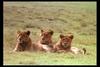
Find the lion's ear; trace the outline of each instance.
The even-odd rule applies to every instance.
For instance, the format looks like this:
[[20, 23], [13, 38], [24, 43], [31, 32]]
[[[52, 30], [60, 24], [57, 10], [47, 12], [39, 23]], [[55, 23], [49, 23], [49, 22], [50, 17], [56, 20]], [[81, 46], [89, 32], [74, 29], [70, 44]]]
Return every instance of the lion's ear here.
[[74, 37], [73, 35], [69, 35], [69, 36], [72, 40]]
[[51, 30], [49, 30], [49, 31], [52, 36], [54, 32]]
[[41, 33], [44, 32], [43, 28], [42, 30], [41, 28]]
[[66, 34], [68, 35], [67, 36], [72, 39], [74, 38], [73, 34], [70, 32]]
[[61, 40], [64, 36], [63, 34], [60, 34], [60, 35]]
[[22, 31], [17, 31], [17, 34], [20, 34], [21, 32]]
[[29, 30], [25, 32], [27, 33], [25, 34], [30, 35], [30, 31]]

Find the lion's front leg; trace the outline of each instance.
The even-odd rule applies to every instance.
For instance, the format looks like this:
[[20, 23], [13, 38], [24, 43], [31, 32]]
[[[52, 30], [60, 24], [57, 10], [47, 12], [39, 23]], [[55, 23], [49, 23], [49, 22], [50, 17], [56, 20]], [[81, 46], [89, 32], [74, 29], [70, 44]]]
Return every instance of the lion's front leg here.
[[19, 51], [21, 46], [17, 43], [13, 51], [14, 52]]
[[59, 50], [56, 52], [61, 53], [63, 53], [67, 51], [65, 50]]
[[56, 52], [61, 53], [62, 52], [66, 52], [66, 51], [61, 49], [59, 46], [60, 45], [55, 45], [53, 49], [55, 53]]

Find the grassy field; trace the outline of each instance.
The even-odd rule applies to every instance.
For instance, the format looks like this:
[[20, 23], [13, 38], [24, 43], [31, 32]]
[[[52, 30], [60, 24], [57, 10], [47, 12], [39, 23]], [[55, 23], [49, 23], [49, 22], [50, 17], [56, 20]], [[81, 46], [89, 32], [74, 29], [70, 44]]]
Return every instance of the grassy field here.
[[[4, 39], [3, 46], [3, 53], [4, 55], [3, 60], [3, 64], [5, 65], [12, 64], [17, 65], [15, 64], [38, 65], [77, 65], [96, 65], [97, 61], [96, 41], [96, 2], [57, 2], [18, 2], [4, 2], [4, 20], [4, 31], [3, 35]], [[86, 55], [74, 55], [70, 53], [55, 53], [33, 52], [17, 52], [13, 53], [12, 50], [14, 49], [16, 42], [16, 31], [19, 30], [29, 30], [31, 31], [31, 35], [30, 36], [33, 42], [34, 41], [38, 40], [38, 38], [40, 33], [40, 29], [42, 28], [43, 29], [51, 29], [54, 31], [53, 40], [55, 42], [57, 42], [61, 33], [66, 34], [67, 32], [71, 32], [74, 34], [74, 38], [72, 44], [72, 45], [77, 47], [79, 48], [83, 48], [83, 47], [87, 49], [87, 51]]]

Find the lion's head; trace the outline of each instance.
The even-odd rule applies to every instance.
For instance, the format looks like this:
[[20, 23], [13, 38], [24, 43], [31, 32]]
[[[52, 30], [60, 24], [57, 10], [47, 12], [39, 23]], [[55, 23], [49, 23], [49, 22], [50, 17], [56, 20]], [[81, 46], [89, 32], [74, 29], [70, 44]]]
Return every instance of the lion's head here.
[[72, 34], [68, 34], [65, 36], [62, 34], [60, 34], [60, 45], [64, 48], [66, 48], [71, 47], [71, 43], [73, 38], [73, 35]]
[[15, 48], [14, 51], [23, 51], [29, 49], [30, 49], [32, 43], [30, 37], [29, 38], [30, 32], [31, 31], [27, 31], [21, 32], [22, 31], [17, 31], [17, 43]]
[[51, 43], [52, 43], [52, 38], [53, 32], [54, 31], [50, 30], [45, 31], [47, 30], [43, 31], [45, 30], [41, 30], [40, 39], [40, 43], [43, 44], [47, 44], [47, 45]]
[[21, 44], [24, 43], [28, 42], [29, 40], [30, 31], [26, 31], [22, 32], [21, 31], [17, 31], [17, 43]]

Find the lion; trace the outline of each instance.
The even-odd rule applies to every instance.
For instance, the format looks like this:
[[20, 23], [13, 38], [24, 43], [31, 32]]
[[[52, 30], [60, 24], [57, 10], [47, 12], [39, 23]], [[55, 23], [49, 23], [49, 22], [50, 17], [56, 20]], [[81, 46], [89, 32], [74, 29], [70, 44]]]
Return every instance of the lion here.
[[36, 44], [35, 43], [34, 47], [37, 51], [41, 51], [50, 52], [51, 51], [53, 46], [52, 45], [52, 39], [53, 31], [49, 29], [50, 30], [41, 30], [40, 38]]
[[86, 53], [86, 49], [85, 48], [81, 49], [80, 49], [76, 47], [72, 47], [72, 44], [71, 44], [74, 37], [73, 34], [69, 33], [65, 36], [62, 34], [60, 34], [60, 39], [53, 47], [54, 52], [70, 52], [74, 54], [85, 54]]
[[13, 51], [15, 52], [16, 51], [31, 51], [32, 49], [32, 41], [30, 37], [29, 38], [30, 32], [31, 31], [26, 31], [20, 32], [22, 31], [17, 31], [17, 40], [16, 45]]

